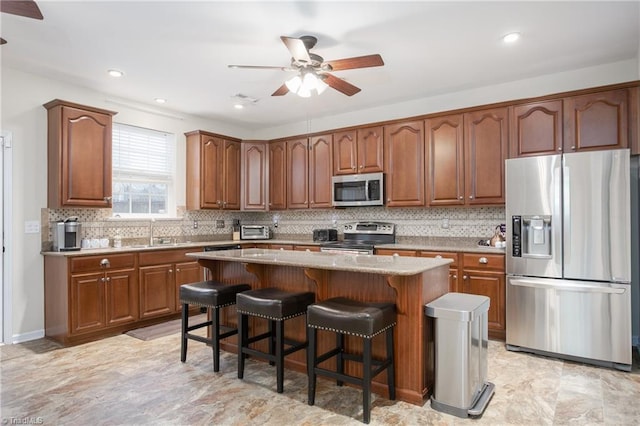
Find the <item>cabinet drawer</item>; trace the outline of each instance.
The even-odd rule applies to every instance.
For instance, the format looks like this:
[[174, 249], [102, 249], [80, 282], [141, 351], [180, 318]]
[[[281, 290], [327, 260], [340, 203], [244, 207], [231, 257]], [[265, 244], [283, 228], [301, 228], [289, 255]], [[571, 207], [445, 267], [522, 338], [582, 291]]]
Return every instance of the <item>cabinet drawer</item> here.
[[467, 269], [484, 270], [500, 271], [504, 272], [505, 268], [505, 259], [504, 255], [498, 254], [467, 253], [466, 253], [463, 253], [463, 268]]
[[415, 257], [417, 256], [417, 252], [413, 250], [409, 250], [399, 249], [398, 250], [392, 249], [376, 249], [375, 252], [376, 255], [395, 255], [400, 256]]
[[452, 268], [457, 268], [458, 264], [458, 253], [448, 252], [444, 252], [422, 251], [418, 251], [418, 257], [441, 258], [454, 260], [449, 266]]
[[188, 250], [181, 249], [179, 250], [161, 250], [147, 251], [139, 253], [139, 260], [140, 266], [185, 262], [186, 261], [192, 261], [195, 259], [185, 256], [185, 253], [201, 251], [195, 248]]
[[92, 271], [98, 271], [102, 270], [101, 262], [105, 259], [107, 259], [109, 263], [108, 269], [112, 270], [115, 269], [131, 268], [135, 267], [136, 254], [131, 253], [124, 254], [107, 254], [95, 256], [77, 257], [70, 258], [70, 267], [71, 273], [87, 272]]

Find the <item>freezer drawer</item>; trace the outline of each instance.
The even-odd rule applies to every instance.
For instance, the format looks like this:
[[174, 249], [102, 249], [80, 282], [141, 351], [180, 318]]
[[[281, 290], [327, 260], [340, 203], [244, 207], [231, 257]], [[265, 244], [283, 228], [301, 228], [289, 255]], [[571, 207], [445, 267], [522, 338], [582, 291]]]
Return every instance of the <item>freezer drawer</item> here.
[[631, 303], [630, 284], [603, 283], [550, 279], [527, 278], [508, 276], [506, 292], [506, 341], [507, 345], [568, 356], [594, 360], [602, 362], [631, 365], [632, 360], [631, 337]]

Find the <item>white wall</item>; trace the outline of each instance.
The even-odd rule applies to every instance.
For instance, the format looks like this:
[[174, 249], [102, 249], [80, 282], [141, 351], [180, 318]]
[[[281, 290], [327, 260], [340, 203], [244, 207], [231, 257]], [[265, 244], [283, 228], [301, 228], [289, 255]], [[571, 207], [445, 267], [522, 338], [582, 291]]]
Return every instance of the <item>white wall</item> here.
[[[177, 135], [178, 205], [184, 205], [184, 173], [185, 141], [183, 132], [200, 129], [247, 139], [269, 139], [307, 132], [307, 123], [253, 132], [223, 123], [185, 115], [180, 119], [108, 102], [109, 96], [83, 88], [2, 67], [2, 91], [0, 129], [13, 132], [13, 232], [14, 240], [12, 246], [7, 248], [13, 253], [13, 335], [19, 337], [38, 337], [44, 326], [43, 258], [40, 254], [40, 234], [24, 234], [24, 222], [28, 220], [40, 221], [41, 209], [46, 207], [47, 193], [46, 176], [47, 134], [46, 111], [41, 105], [56, 98], [116, 111], [115, 121], [167, 131]], [[633, 60], [498, 85], [399, 104], [382, 106], [354, 113], [314, 120], [312, 131], [322, 130], [429, 113], [463, 107], [627, 81], [638, 80], [638, 60]]]

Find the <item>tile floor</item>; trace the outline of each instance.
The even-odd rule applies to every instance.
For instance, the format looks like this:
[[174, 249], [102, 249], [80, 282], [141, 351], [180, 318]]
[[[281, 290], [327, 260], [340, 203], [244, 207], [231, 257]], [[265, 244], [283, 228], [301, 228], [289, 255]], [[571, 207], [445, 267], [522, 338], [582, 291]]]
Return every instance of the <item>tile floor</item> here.
[[[179, 334], [143, 341], [124, 335], [65, 349], [45, 339], [1, 347], [1, 424], [90, 425], [119, 425], [142, 424], [165, 425], [361, 425], [361, 395], [358, 389], [347, 387], [338, 388], [330, 381], [319, 379], [315, 407], [308, 406], [306, 400], [306, 375], [291, 371], [285, 373], [285, 393], [275, 393], [275, 371], [265, 363], [249, 360], [244, 380], [236, 379], [236, 355], [223, 352], [220, 373], [213, 373], [209, 349], [196, 342], [190, 343], [188, 361], [183, 365], [179, 360]], [[374, 396], [371, 425], [631, 425], [640, 423], [640, 372], [637, 358], [631, 373], [531, 355], [506, 351], [502, 342], [489, 341], [488, 380], [495, 384], [496, 392], [483, 416], [476, 419], [462, 419], [432, 410], [429, 403], [418, 406]]]

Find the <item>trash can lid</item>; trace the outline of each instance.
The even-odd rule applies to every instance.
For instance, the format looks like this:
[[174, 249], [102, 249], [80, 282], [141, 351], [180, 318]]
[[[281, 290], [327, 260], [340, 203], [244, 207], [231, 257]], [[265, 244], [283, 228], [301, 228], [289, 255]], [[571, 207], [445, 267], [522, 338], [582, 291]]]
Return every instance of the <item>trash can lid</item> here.
[[490, 305], [490, 301], [489, 297], [463, 293], [448, 293], [425, 305], [425, 314], [430, 317], [441, 318], [470, 322], [488, 311]]

